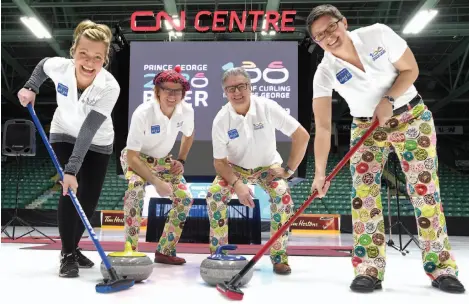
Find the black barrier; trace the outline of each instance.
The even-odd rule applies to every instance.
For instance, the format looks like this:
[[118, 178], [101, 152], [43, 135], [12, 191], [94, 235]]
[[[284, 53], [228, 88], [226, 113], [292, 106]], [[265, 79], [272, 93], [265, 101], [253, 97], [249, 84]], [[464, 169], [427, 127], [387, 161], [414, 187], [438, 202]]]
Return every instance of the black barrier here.
[[[243, 205], [236, 199], [232, 199], [227, 207], [228, 225], [228, 239], [230, 244], [261, 244], [261, 221], [259, 200], [254, 198], [255, 208], [249, 208]], [[179, 243], [209, 243], [210, 227], [207, 210], [207, 204], [206, 199], [195, 198], [185, 224]], [[148, 220], [146, 234], [146, 242], [158, 242], [163, 230], [168, 217], [168, 214], [172, 206], [172, 200], [165, 198], [154, 198], [149, 201]]]

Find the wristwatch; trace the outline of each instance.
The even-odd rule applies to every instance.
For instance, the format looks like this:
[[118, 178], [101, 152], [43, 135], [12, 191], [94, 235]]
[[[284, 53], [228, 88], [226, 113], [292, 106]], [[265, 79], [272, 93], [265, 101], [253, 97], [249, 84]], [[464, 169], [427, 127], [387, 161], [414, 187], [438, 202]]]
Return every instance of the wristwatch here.
[[289, 175], [293, 175], [295, 171], [293, 170], [292, 170], [287, 166], [286, 168], [285, 166], [285, 170]]
[[383, 97], [383, 98], [388, 99], [389, 103], [390, 102], [393, 106], [395, 102], [395, 100], [392, 96], [386, 95], [384, 96]]
[[185, 165], [185, 161], [181, 159], [176, 160], [180, 162], [183, 164], [184, 165]]

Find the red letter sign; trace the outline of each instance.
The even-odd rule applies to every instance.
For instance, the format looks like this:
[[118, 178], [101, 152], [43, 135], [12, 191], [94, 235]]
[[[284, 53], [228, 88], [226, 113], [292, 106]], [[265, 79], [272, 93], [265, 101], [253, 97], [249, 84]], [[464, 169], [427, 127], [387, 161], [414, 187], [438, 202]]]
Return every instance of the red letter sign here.
[[262, 11], [250, 11], [249, 13], [252, 15], [254, 15], [253, 20], [253, 24], [252, 29], [254, 33], [257, 29], [258, 18], [263, 15], [264, 15], [264, 12]]
[[137, 26], [137, 17], [146, 17], [151, 16], [152, 18], [155, 14], [151, 11], [137, 11], [131, 14], [131, 29], [136, 32], [143, 31], [149, 31], [156, 32], [160, 30], [161, 28], [162, 19], [167, 20], [174, 30], [179, 31], [183, 31], [185, 28], [185, 11], [181, 11], [181, 16], [176, 19], [179, 19], [179, 24], [176, 23], [173, 18], [163, 11], [158, 12], [155, 18], [156, 24], [153, 26]]
[[[291, 32], [295, 31], [295, 27], [287, 27], [286, 24], [288, 22], [292, 22], [294, 21], [294, 17], [296, 13], [296, 11], [283, 11], [282, 14], [281, 27], [280, 27], [282, 32]], [[286, 16], [290, 14], [294, 16], [289, 18]]]
[[261, 29], [264, 31], [269, 31], [270, 26], [268, 25], [271, 24], [273, 25], [275, 31], [278, 32], [279, 32], [278, 21], [280, 17], [279, 13], [276, 11], [268, 11], [265, 18], [266, 22], [265, 24], [265, 28]]
[[202, 15], [206, 15], [210, 16], [212, 14], [208, 11], [202, 11], [198, 12], [195, 18], [195, 22], [194, 26], [196, 30], [196, 31], [203, 32], [207, 32], [210, 28], [207, 26], [203, 26], [199, 25], [200, 20], [200, 16]]
[[160, 24], [157, 23], [155, 26], [137, 26], [137, 22], [136, 18], [139, 17], [149, 16], [153, 17], [154, 13], [151, 11], [137, 11], [133, 13], [132, 13], [130, 22], [132, 31], [158, 31], [160, 28]]
[[225, 32], [226, 30], [226, 26], [222, 26], [220, 27], [216, 24], [219, 23], [224, 24], [224, 18], [221, 16], [219, 15], [228, 15], [228, 11], [216, 11], [214, 14], [214, 16], [212, 26], [212, 31], [215, 32]]
[[176, 31], [180, 31], [184, 30], [185, 26], [185, 11], [181, 11], [180, 24], [176, 24], [172, 16], [168, 16], [170, 15], [164, 11], [159, 11], [156, 17], [156, 22], [159, 27], [161, 27], [162, 19], [164, 19], [169, 22], [170, 26]]
[[[194, 27], [197, 32], [206, 32], [211, 30], [213, 32], [227, 32], [227, 27], [225, 24], [226, 16], [228, 16], [228, 31], [233, 32], [235, 25], [235, 21], [240, 32], [244, 32], [246, 27], [247, 19], [248, 15], [253, 15], [252, 28], [253, 33], [257, 31], [257, 24], [265, 14], [264, 25], [261, 31], [269, 31], [272, 27], [277, 32], [290, 32], [295, 31], [295, 27], [289, 27], [286, 23], [293, 23], [296, 11], [283, 11], [281, 14], [281, 25], [279, 26], [280, 13], [276, 11], [242, 11], [241, 21], [237, 11], [215, 11], [213, 14], [209, 11], [201, 11], [196, 14]], [[156, 13], [149, 11], [137, 11], [132, 13], [130, 22], [132, 31], [137, 32], [158, 32], [161, 28], [162, 22], [167, 21], [173, 31], [182, 31], [185, 29], [186, 22], [186, 16], [185, 11], [181, 11], [180, 16], [174, 18], [164, 11]], [[155, 19], [156, 24], [148, 26], [146, 25], [139, 26], [137, 23], [137, 17], [151, 17]], [[211, 28], [210, 26], [203, 26], [199, 24], [202, 15], [213, 16]]]
[[236, 21], [236, 23], [240, 31], [240, 32], [244, 32], [246, 24], [247, 12], [245, 11], [243, 11], [242, 16], [242, 20], [240, 21], [236, 11], [231, 11], [229, 22], [229, 31], [231, 32], [233, 31], [234, 23], [235, 19]]

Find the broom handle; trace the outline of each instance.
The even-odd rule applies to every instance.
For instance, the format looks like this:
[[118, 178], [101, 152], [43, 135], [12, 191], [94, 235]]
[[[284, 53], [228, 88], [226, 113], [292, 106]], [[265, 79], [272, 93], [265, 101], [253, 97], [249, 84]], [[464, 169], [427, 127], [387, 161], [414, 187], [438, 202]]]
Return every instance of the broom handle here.
[[[316, 197], [318, 193], [315, 189], [309, 197], [290, 219], [283, 225], [281, 227], [269, 240], [239, 273], [233, 277], [229, 284], [233, 284], [236, 286], [237, 284], [242, 278], [256, 263], [273, 244], [288, 228], [303, 212], [306, 208]], [[369, 128], [360, 139], [349, 151], [339, 163], [335, 167], [331, 173], [327, 176], [326, 181], [331, 181], [356, 152], [363, 143], [374, 131], [379, 125], [379, 121], [375, 120], [373, 124]]]

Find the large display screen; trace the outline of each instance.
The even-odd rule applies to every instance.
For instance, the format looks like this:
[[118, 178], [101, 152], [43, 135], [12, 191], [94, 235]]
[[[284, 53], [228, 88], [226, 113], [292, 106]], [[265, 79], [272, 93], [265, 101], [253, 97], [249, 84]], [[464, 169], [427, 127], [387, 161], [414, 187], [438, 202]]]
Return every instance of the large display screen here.
[[[152, 80], [158, 72], [180, 65], [182, 69], [181, 73], [188, 79], [191, 85], [191, 90], [186, 94], [185, 101], [193, 105], [195, 112], [195, 141], [211, 141], [212, 122], [216, 114], [227, 101], [222, 88], [222, 76], [224, 71], [232, 67], [244, 67], [251, 76], [253, 94], [264, 96], [277, 102], [294, 117], [298, 119], [298, 94], [297, 90], [298, 64], [297, 42], [292, 41], [268, 42], [245, 42], [131, 42], [129, 110], [129, 125], [132, 114], [138, 105], [144, 102], [151, 102], [154, 97]], [[277, 141], [282, 142], [290, 142], [289, 138], [277, 131]]]

